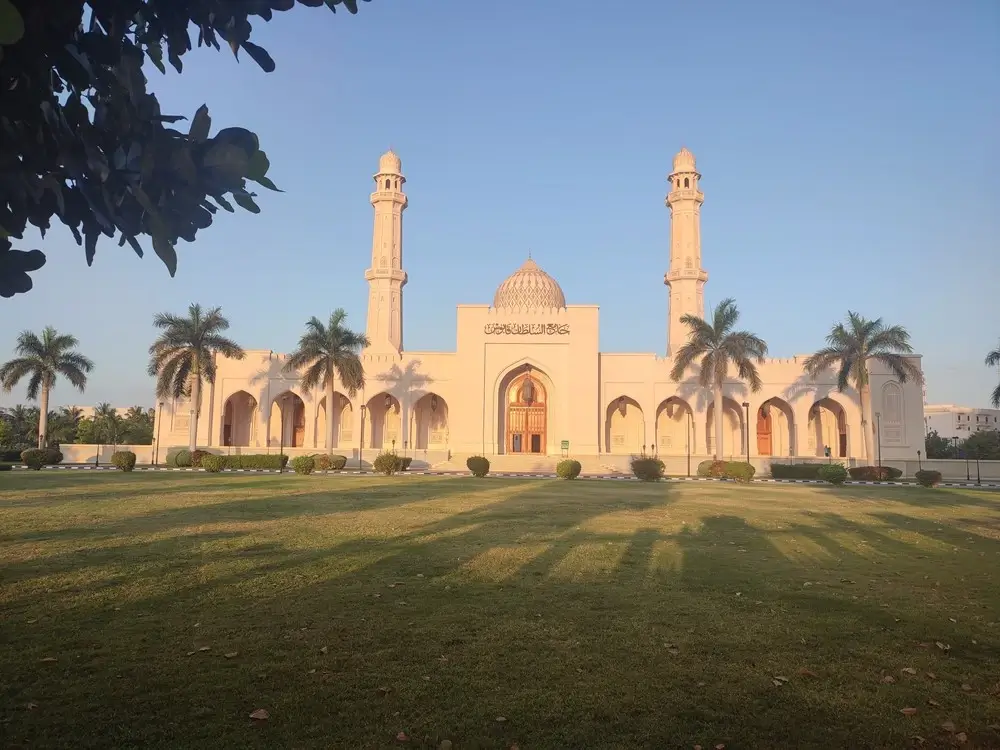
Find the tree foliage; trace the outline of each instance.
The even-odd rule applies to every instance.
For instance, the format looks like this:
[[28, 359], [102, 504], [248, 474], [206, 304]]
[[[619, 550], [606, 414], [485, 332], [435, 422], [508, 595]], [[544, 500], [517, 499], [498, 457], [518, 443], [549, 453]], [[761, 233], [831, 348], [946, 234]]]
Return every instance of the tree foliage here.
[[970, 458], [977, 458], [981, 460], [1000, 460], [1000, 431], [994, 430], [985, 430], [972, 433], [962, 444], [962, 452]]
[[298, 346], [288, 357], [284, 369], [286, 373], [295, 373], [300, 370], [304, 370], [301, 382], [302, 389], [311, 390], [318, 387], [325, 389], [331, 386], [337, 375], [351, 396], [364, 387], [364, 372], [360, 357], [361, 350], [370, 345], [366, 335], [349, 330], [345, 324], [347, 313], [339, 307], [331, 315], [327, 324], [315, 317], [306, 322], [306, 332], [301, 336]]
[[[190, 31], [196, 30], [198, 46], [228, 47], [237, 57], [241, 49], [268, 73], [276, 67], [268, 51], [250, 41], [252, 17], [270, 21], [274, 12], [291, 10], [294, 0], [0, 0], [0, 197], [0, 296], [9, 297], [32, 289], [31, 274], [47, 262], [42, 250], [14, 249], [10, 238], [21, 240], [29, 223], [44, 235], [55, 218], [68, 227], [91, 265], [100, 236], [116, 238], [143, 256], [139, 237], [150, 237], [153, 250], [174, 276], [177, 264], [176, 245], [179, 240], [194, 241], [197, 231], [209, 227], [218, 208], [233, 212], [232, 202], [253, 213], [260, 212], [247, 181], [278, 190], [267, 176], [269, 162], [253, 131], [238, 127], [225, 128], [212, 135], [208, 106], [199, 107], [185, 133], [171, 126], [186, 117], [162, 113], [156, 96], [147, 91], [147, 62], [165, 74], [164, 58], [179, 74], [183, 68], [182, 57], [194, 47]], [[357, 0], [298, 0], [299, 5], [338, 7], [357, 13]]]
[[[985, 359], [986, 366], [991, 367], [1000, 366], [1000, 347], [989, 352]], [[999, 383], [992, 392], [990, 397], [993, 407], [1000, 409], [1000, 383]]]
[[935, 430], [931, 430], [925, 437], [925, 457], [928, 459], [953, 459], [957, 457], [957, 450], [953, 442], [943, 437]]

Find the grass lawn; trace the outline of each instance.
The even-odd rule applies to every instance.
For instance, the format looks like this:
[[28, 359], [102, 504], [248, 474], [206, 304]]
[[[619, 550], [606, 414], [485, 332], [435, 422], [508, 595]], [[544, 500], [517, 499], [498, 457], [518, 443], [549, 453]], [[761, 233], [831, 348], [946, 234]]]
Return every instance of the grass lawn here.
[[[432, 477], [274, 476], [21, 472], [0, 476], [0, 748], [324, 748], [437, 747], [446, 738], [457, 748], [715, 748], [887, 748], [960, 746], [1000, 748], [1000, 492], [949, 489], [634, 483]], [[263, 707], [271, 718], [255, 723], [248, 714]]]

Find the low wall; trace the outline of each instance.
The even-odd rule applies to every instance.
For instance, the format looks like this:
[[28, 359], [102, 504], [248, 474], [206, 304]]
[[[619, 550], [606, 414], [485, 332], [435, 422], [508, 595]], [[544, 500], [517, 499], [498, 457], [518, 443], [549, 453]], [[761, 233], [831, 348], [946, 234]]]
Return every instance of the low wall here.
[[116, 451], [131, 451], [135, 453], [137, 464], [152, 464], [154, 445], [132, 445], [60, 444], [59, 449], [63, 456], [63, 463], [95, 464], [95, 460], [100, 464], [110, 464], [112, 454]]

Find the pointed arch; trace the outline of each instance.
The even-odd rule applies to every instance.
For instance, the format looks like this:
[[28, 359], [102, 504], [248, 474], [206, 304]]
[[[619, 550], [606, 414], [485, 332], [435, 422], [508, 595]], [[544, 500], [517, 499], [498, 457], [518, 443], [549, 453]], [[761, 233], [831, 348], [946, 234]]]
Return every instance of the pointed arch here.
[[369, 399], [366, 405], [366, 415], [369, 421], [368, 427], [369, 431], [367, 436], [368, 448], [385, 450], [389, 450], [397, 447], [401, 449], [404, 436], [401, 428], [402, 424], [401, 420], [402, 412], [400, 403], [397, 397], [386, 391], [382, 391]]
[[794, 413], [790, 404], [780, 397], [773, 397], [765, 401], [758, 409], [755, 424], [757, 454], [763, 456], [790, 456], [794, 454]]
[[[727, 457], [731, 459], [735, 459], [744, 454], [746, 449], [746, 439], [743, 408], [732, 398], [723, 397], [723, 434], [722, 449], [723, 453], [719, 458]], [[707, 451], [709, 455], [714, 455], [715, 439], [714, 400], [709, 402], [706, 414], [706, 425]]]
[[694, 433], [694, 411], [686, 400], [677, 396], [671, 396], [659, 404], [656, 413], [656, 449], [659, 454], [666, 455], [684, 455], [690, 452], [695, 452]]
[[[552, 381], [544, 370], [527, 361], [510, 369], [499, 380], [497, 392], [497, 422], [498, 428], [497, 441], [498, 451], [502, 453], [523, 453], [546, 454], [548, 450], [548, 422], [551, 405]], [[527, 384], [530, 379], [532, 385], [529, 389]]]
[[[338, 390], [334, 394], [332, 416], [334, 423], [334, 441], [333, 448], [339, 448], [349, 444], [353, 436], [353, 409], [349, 398]], [[326, 439], [327, 419], [326, 396], [323, 396], [317, 405], [316, 416], [314, 422], [314, 445], [324, 447]]]
[[610, 401], [606, 410], [605, 419], [605, 451], [610, 454], [638, 455], [644, 450], [645, 419], [642, 409], [637, 400], [629, 396], [622, 394]]
[[808, 411], [806, 455], [825, 456], [828, 446], [832, 458], [847, 458], [849, 453], [847, 415], [845, 407], [829, 395], [815, 401]]
[[427, 393], [417, 400], [413, 407], [414, 435], [414, 450], [445, 449], [449, 442], [448, 405], [444, 398], [434, 392]]
[[220, 443], [223, 446], [247, 447], [256, 444], [258, 416], [258, 404], [256, 398], [243, 389], [232, 394], [226, 400], [223, 407], [222, 432]]
[[301, 396], [290, 389], [278, 394], [272, 399], [270, 409], [270, 418], [268, 424], [268, 444], [272, 446], [302, 447], [305, 443], [306, 425], [305, 420], [305, 405]]

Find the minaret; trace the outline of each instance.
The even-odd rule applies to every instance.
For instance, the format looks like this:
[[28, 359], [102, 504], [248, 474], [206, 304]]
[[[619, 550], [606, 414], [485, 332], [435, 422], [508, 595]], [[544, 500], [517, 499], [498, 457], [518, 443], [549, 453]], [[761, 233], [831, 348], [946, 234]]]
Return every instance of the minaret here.
[[709, 276], [701, 267], [700, 224], [700, 208], [704, 200], [703, 194], [698, 188], [699, 175], [696, 170], [694, 155], [685, 147], [673, 159], [673, 170], [668, 179], [670, 187], [665, 201], [671, 212], [670, 270], [664, 275], [664, 283], [669, 287], [669, 302], [667, 356], [674, 356], [679, 348], [687, 341], [690, 329], [680, 321], [681, 317], [688, 314], [704, 317], [703, 287]]
[[403, 351], [402, 319], [402, 287], [407, 283], [407, 275], [402, 268], [402, 213], [409, 203], [401, 188], [405, 182], [399, 158], [391, 149], [380, 157], [379, 171], [374, 177], [376, 187], [369, 199], [374, 208], [374, 222], [371, 267], [364, 273], [369, 285], [369, 296], [366, 334], [371, 344], [370, 351], [385, 353]]

